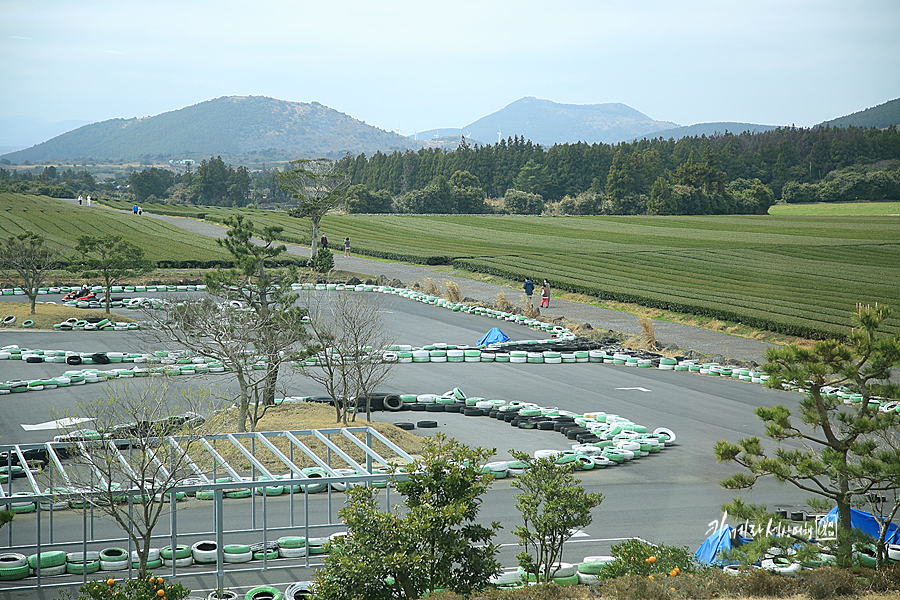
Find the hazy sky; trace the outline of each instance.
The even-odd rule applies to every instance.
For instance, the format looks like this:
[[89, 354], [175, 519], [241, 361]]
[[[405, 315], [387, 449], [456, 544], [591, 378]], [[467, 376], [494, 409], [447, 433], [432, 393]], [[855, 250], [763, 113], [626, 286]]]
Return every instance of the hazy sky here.
[[443, 0], [315, 0], [213, 0], [0, 0], [0, 116], [31, 116], [53, 121], [74, 119], [91, 121], [150, 116], [226, 95], [262, 95], [293, 101], [320, 103], [386, 130], [401, 129], [404, 134], [440, 127], [461, 127], [526, 95], [571, 104], [622, 102], [656, 119], [684, 124], [719, 121], [808, 126], [900, 97], [900, 0], [658, 0]]

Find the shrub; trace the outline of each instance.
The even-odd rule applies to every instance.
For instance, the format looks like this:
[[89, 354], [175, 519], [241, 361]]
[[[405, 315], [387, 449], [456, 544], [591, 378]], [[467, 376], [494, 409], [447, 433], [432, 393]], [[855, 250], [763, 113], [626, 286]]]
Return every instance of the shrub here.
[[796, 595], [800, 592], [799, 580], [793, 578], [780, 575], [764, 569], [753, 569], [748, 573], [732, 577], [733, 585], [728, 591], [734, 594], [740, 594], [750, 596], [785, 597]]
[[513, 304], [509, 300], [505, 293], [501, 291], [496, 295], [494, 303], [495, 309], [506, 312], [511, 312], [514, 308]]
[[445, 279], [441, 281], [446, 291], [445, 298], [451, 302], [457, 303], [462, 302], [463, 298], [459, 287], [457, 283], [449, 279]]
[[607, 579], [632, 575], [637, 575], [645, 577], [652, 574], [657, 575], [667, 575], [677, 569], [676, 575], [692, 573], [698, 570], [691, 551], [687, 548], [653, 544], [642, 540], [631, 539], [619, 544], [613, 545], [611, 549], [615, 560], [603, 566], [599, 574], [602, 579]]
[[319, 273], [327, 273], [332, 270], [333, 270], [335, 265], [333, 256], [331, 252], [324, 248], [319, 248], [309, 262], [309, 267]]
[[814, 600], [827, 600], [837, 597], [857, 594], [861, 587], [860, 582], [850, 571], [833, 567], [822, 567], [805, 572], [803, 576], [803, 585], [810, 598]]
[[881, 571], [863, 570], [863, 581], [857, 580], [857, 583], [862, 583], [866, 590], [873, 592], [882, 592], [895, 591], [900, 589], [900, 564], [894, 563], [884, 567]]
[[[90, 581], [79, 588], [80, 593], [76, 600], [159, 600], [163, 598], [167, 600], [185, 600], [191, 591], [179, 583], [167, 585], [162, 577], [149, 576], [142, 578], [116, 582], [113, 578]], [[158, 595], [159, 590], [164, 592], [163, 596]]]
[[603, 587], [603, 597], [619, 600], [669, 600], [678, 597], [670, 588], [669, 581], [663, 576], [645, 576], [629, 575], [605, 583]]

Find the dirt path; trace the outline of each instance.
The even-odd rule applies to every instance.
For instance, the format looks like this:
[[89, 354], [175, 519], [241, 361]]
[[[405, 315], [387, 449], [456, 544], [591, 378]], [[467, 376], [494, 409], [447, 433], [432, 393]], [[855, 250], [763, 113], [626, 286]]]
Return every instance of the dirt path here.
[[[435, 266], [431, 267], [408, 263], [382, 261], [355, 256], [343, 257], [342, 248], [334, 256], [336, 269], [368, 274], [374, 278], [382, 274], [389, 279], [398, 279], [407, 285], [429, 278], [439, 283], [446, 279], [455, 281], [464, 296], [492, 304], [497, 294], [503, 291], [513, 303], [518, 303], [523, 292], [520, 286], [505, 287], [466, 278], [448, 267]], [[733, 359], [763, 364], [765, 351], [771, 344], [692, 326], [660, 320], [653, 320], [657, 341], [663, 345], [676, 344], [681, 348], [694, 350], [723, 359]], [[590, 323], [592, 327], [637, 335], [642, 332], [636, 316], [627, 313], [553, 298], [549, 309], [542, 309], [542, 314], [551, 317], [561, 316], [579, 323]], [[145, 211], [141, 218], [154, 218], [167, 222], [190, 232], [215, 238], [223, 238], [227, 228], [189, 218], [157, 215]], [[287, 243], [288, 254], [309, 257], [309, 248]], [[539, 303], [539, 297], [535, 295], [534, 303]]]

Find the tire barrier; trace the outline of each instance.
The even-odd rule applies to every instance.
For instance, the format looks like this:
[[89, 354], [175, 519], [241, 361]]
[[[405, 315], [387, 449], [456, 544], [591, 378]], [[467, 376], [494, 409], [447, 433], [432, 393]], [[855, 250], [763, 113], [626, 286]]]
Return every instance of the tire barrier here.
[[99, 554], [100, 569], [103, 571], [118, 571], [127, 569], [130, 561], [130, 557], [127, 551], [122, 548], [113, 547], [102, 550]]
[[284, 596], [282, 592], [273, 587], [264, 585], [253, 588], [246, 593], [244, 597], [245, 600], [283, 600]]

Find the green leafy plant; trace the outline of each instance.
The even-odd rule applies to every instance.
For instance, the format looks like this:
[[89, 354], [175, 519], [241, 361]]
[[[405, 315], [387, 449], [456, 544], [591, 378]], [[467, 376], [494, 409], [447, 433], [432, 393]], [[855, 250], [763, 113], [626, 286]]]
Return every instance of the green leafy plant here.
[[651, 575], [676, 577], [685, 574], [692, 574], [698, 571], [698, 566], [694, 560], [693, 552], [686, 547], [678, 547], [661, 544], [655, 544], [639, 539], [630, 539], [612, 546], [611, 550], [615, 560], [604, 565], [601, 569], [599, 575], [601, 579], [608, 579], [632, 575], [636, 575], [646, 577]]
[[333, 256], [330, 250], [323, 248], [319, 248], [310, 260], [309, 263], [309, 267], [316, 272], [321, 273], [327, 273], [332, 270], [333, 270], [335, 265]]
[[110, 578], [101, 580], [90, 581], [79, 588], [80, 593], [76, 600], [185, 600], [191, 591], [179, 583], [167, 584], [162, 577], [151, 576], [121, 581]]
[[513, 457], [527, 464], [525, 472], [511, 484], [522, 492], [516, 495], [516, 507], [522, 515], [523, 524], [513, 530], [524, 550], [517, 555], [519, 565], [537, 581], [547, 583], [553, 578], [552, 565], [560, 560], [564, 543], [579, 529], [588, 526], [592, 521], [591, 511], [603, 501], [603, 494], [586, 492], [580, 483], [574, 478], [572, 465], [557, 465], [554, 460], [547, 458], [535, 459], [522, 452], [512, 450]]

